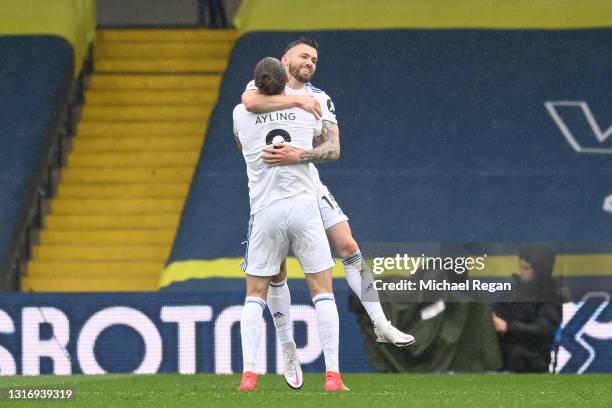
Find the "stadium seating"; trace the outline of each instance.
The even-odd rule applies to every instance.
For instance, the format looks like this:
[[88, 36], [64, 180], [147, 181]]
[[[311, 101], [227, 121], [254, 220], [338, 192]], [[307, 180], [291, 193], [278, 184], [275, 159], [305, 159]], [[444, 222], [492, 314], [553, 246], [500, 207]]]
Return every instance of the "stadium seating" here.
[[51, 214], [47, 217], [40, 244], [34, 247], [33, 258], [28, 267], [28, 275], [22, 282], [23, 288], [41, 291], [96, 291], [157, 290], [159, 273], [167, 259], [174, 238], [180, 215], [202, 144], [207, 121], [217, 96], [221, 77], [236, 36], [235, 31], [221, 30], [103, 30], [98, 33], [94, 57], [95, 69], [86, 92], [81, 121], [60, 183], [58, 195], [52, 202]]
[[[610, 123], [610, 78], [607, 68], [607, 47], [612, 39], [612, 30], [606, 29], [544, 31], [506, 30], [402, 30], [317, 32], [312, 34], [322, 45], [315, 83], [333, 97], [341, 127], [342, 156], [339, 162], [319, 166], [322, 178], [350, 218], [355, 235], [360, 242], [429, 241], [463, 242], [470, 241], [533, 241], [588, 242], [609, 240], [612, 217], [601, 209], [606, 196], [612, 194], [609, 179], [612, 163], [608, 154], [578, 154], [566, 139], [545, 104], [551, 101], [586, 101], [604, 133]], [[248, 199], [244, 163], [232, 140], [231, 113], [259, 58], [279, 52], [295, 33], [248, 33], [236, 44], [209, 129], [206, 144], [196, 171], [162, 286], [191, 277], [240, 276], [238, 267], [248, 219]], [[564, 119], [586, 147], [611, 148], [609, 139], [599, 143], [581, 111], [559, 108]]]
[[80, 73], [82, 65], [94, 40], [96, 24], [95, 5], [95, 0], [47, 0], [43, 2], [36, 0], [5, 0], [0, 3], [0, 35], [54, 35], [62, 37], [72, 46], [74, 57], [74, 75], [76, 76]]
[[26, 227], [34, 215], [41, 216], [33, 210], [35, 206], [41, 207], [39, 198], [45, 189], [40, 184], [52, 152], [59, 144], [60, 128], [71, 127], [67, 112], [71, 94], [78, 92], [80, 81], [74, 78], [81, 73], [95, 33], [95, 0], [51, 0], [43, 2], [35, 0], [7, 0], [0, 3], [0, 59], [2, 70], [0, 77], [0, 99], [4, 106], [0, 116], [0, 130], [4, 144], [0, 166], [0, 216], [3, 222], [3, 228], [0, 234], [0, 256], [3, 288], [11, 289], [17, 252], [24, 256], [29, 252], [29, 240], [24, 245], [24, 236], [33, 237], [32, 231], [25, 233]]
[[9, 268], [7, 264], [14, 248], [17, 232], [23, 222], [34, 192], [39, 187], [35, 184], [38, 175], [46, 164], [49, 149], [61, 122], [63, 110], [57, 108], [65, 105], [70, 95], [73, 69], [73, 51], [67, 40], [54, 36], [0, 36], [0, 64], [1, 68], [0, 81], [0, 132], [3, 147], [0, 151], [0, 219], [2, 227], [0, 231], [0, 257], [3, 267]]

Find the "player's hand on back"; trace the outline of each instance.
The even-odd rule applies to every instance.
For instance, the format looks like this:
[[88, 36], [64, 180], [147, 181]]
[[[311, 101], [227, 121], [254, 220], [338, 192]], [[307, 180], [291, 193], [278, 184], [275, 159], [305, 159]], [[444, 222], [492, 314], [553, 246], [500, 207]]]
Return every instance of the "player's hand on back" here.
[[322, 110], [320, 105], [316, 98], [312, 96], [308, 95], [303, 95], [297, 96], [297, 107], [313, 114], [317, 120], [321, 118], [322, 114]]
[[276, 147], [269, 147], [263, 150], [262, 156], [263, 162], [271, 166], [275, 166], [295, 164], [301, 162], [301, 150], [293, 147], [288, 144], [283, 144]]

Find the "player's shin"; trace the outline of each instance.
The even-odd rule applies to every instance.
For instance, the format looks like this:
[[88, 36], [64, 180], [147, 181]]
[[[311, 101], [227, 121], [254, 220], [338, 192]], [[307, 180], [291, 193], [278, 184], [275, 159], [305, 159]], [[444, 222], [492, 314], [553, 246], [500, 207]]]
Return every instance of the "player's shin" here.
[[256, 356], [260, 341], [263, 329], [263, 320], [262, 315], [266, 305], [265, 301], [259, 297], [247, 296], [242, 311], [240, 328], [243, 359], [243, 372], [255, 372], [256, 368]]
[[398, 347], [407, 347], [415, 342], [414, 337], [395, 328], [387, 319], [379, 301], [379, 297], [373, 282], [373, 275], [365, 261], [363, 259], [360, 250], [343, 259], [346, 278], [350, 288], [359, 298], [363, 306], [373, 323], [377, 342], [384, 343], [391, 343]]
[[286, 279], [281, 282], [271, 282], [268, 290], [267, 299], [267, 304], [273, 319], [278, 337], [282, 346], [293, 342], [293, 325], [290, 317], [291, 299], [290, 293]]
[[324, 293], [316, 296], [312, 299], [316, 311], [318, 331], [320, 343], [323, 350], [326, 367], [326, 371], [331, 372], [339, 372], [339, 320], [338, 313], [333, 293]]
[[[359, 250], [343, 259], [343, 264], [348, 285], [353, 292], [358, 296], [370, 318], [374, 324], [382, 321], [386, 322], [387, 320], [379, 301], [377, 292], [373, 285], [372, 274], [364, 260]], [[362, 285], [364, 286], [362, 290]]]

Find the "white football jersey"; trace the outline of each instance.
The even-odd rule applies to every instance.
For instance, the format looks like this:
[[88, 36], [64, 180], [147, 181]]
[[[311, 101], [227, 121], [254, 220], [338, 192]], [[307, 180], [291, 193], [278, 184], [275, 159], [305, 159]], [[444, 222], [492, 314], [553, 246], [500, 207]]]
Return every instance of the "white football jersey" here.
[[[289, 95], [309, 95], [315, 97], [319, 103], [322, 110], [322, 119], [337, 124], [335, 107], [331, 98], [323, 91], [315, 87], [308, 81], [302, 89], [294, 89], [287, 86], [285, 88], [285, 93]], [[323, 196], [329, 194], [327, 187], [321, 182], [318, 170], [317, 169], [314, 164], [310, 163], [310, 169], [315, 187], [318, 196]], [[253, 80], [246, 85], [246, 90], [258, 90]]]
[[254, 214], [277, 200], [293, 196], [303, 192], [315, 194], [315, 187], [308, 163], [300, 163], [292, 165], [271, 167], [265, 164], [261, 157], [263, 149], [272, 145], [273, 139], [279, 137], [294, 147], [305, 150], [311, 150], [313, 137], [319, 136], [321, 132], [322, 121], [317, 119], [311, 114], [298, 108], [285, 109], [267, 113], [252, 113], [247, 111], [243, 104], [238, 104], [233, 111], [234, 134], [239, 140], [242, 146], [242, 151], [247, 167], [251, 214]]

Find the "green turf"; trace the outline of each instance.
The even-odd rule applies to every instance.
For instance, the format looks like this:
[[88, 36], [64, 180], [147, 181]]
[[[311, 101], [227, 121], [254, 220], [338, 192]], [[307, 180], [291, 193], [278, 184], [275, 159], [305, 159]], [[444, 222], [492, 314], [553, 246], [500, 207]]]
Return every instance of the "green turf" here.
[[[236, 391], [240, 377], [236, 375], [168, 375], [145, 376], [124, 375], [82, 376], [0, 377], [0, 387], [5, 389], [10, 387], [47, 388], [69, 387], [75, 389], [77, 394], [76, 400], [68, 403], [70, 407], [201, 407], [216, 406], [224, 408], [235, 407], [255, 408], [260, 407], [284, 407], [325, 406], [382, 408], [395, 407], [500, 407], [508, 406], [525, 407], [612, 407], [612, 375], [522, 375], [500, 374], [478, 375], [409, 375], [377, 374], [344, 374], [344, 381], [353, 391], [331, 394], [322, 392], [323, 374], [309, 374], [305, 376], [305, 384], [302, 390], [292, 391], [285, 384], [281, 376], [275, 375], [260, 376], [257, 392], [244, 393]], [[20, 403], [10, 404], [15, 406], [58, 407], [58, 403]]]

